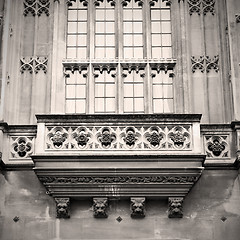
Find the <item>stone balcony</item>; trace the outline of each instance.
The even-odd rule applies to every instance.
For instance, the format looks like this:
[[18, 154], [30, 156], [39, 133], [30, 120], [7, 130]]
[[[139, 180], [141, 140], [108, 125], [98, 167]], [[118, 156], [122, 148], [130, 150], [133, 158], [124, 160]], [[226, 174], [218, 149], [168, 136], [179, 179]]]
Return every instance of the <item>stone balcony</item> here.
[[160, 198], [179, 197], [184, 198], [202, 174], [205, 155], [201, 154], [200, 121], [201, 115], [155, 114], [157, 115], [135, 114], [133, 115], [37, 115], [38, 127], [34, 155], [31, 156], [34, 163], [34, 169], [39, 179], [45, 186], [49, 194], [56, 198], [114, 197], [118, 198], [125, 197], [155, 197]]

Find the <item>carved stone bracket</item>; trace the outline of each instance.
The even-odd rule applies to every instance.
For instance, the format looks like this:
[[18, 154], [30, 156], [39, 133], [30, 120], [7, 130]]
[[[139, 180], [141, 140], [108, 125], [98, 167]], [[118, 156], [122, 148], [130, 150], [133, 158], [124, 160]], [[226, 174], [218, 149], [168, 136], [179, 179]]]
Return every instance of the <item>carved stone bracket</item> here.
[[131, 198], [131, 203], [130, 207], [131, 211], [131, 217], [136, 218], [141, 218], [145, 217], [145, 199], [144, 197], [142, 198]]
[[237, 14], [235, 15], [236, 23], [240, 23], [240, 14]]
[[49, 16], [49, 12], [50, 0], [24, 0], [24, 13], [23, 11], [24, 16], [26, 16], [30, 13], [34, 16], [39, 15], [37, 16], [41, 16], [43, 12], [44, 13], [48, 16]]
[[183, 202], [183, 198], [169, 198], [169, 200], [168, 207], [169, 205], [168, 216], [170, 218], [182, 218], [183, 216], [183, 210], [182, 206]]
[[107, 214], [108, 200], [107, 198], [93, 198], [93, 205], [94, 217], [97, 218], [107, 218], [108, 216]]
[[59, 218], [69, 218], [70, 216], [70, 199], [68, 198], [55, 198], [56, 204], [56, 217]]
[[20, 59], [20, 64], [21, 64], [20, 68], [20, 72], [23, 73], [26, 71], [30, 71], [28, 72], [31, 73], [35, 72], [36, 74], [41, 70], [45, 73], [47, 73], [47, 67], [48, 61], [47, 57], [32, 57], [24, 58], [24, 57]]
[[202, 73], [206, 71], [207, 73], [210, 72], [211, 69], [215, 70], [215, 72], [218, 72], [219, 70], [219, 56], [217, 55], [212, 58], [211, 58], [208, 56], [201, 56], [198, 58], [197, 58], [193, 56], [191, 57], [192, 67], [192, 72], [195, 73], [198, 68]]
[[197, 13], [199, 16], [202, 12], [205, 16], [209, 11], [213, 16], [215, 13], [215, 0], [188, 0], [189, 10], [189, 14], [192, 15], [193, 13]]

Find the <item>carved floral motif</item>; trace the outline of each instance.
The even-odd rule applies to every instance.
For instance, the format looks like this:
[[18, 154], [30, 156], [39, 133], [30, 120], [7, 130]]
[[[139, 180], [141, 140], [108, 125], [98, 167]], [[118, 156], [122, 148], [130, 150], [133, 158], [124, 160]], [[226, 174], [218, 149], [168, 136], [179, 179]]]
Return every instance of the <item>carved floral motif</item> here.
[[204, 72], [205, 69], [204, 64], [204, 56], [200, 56], [199, 58], [195, 58], [194, 56], [191, 57], [192, 67], [192, 71], [194, 74], [197, 69], [198, 69], [202, 72]]
[[169, 198], [169, 204], [168, 217], [171, 218], [182, 218], [183, 216], [183, 210], [182, 206], [183, 202], [183, 198]]
[[108, 200], [107, 198], [93, 198], [93, 203], [94, 217], [99, 218], [107, 218], [108, 216], [107, 214]]
[[86, 128], [82, 127], [79, 128], [73, 132], [72, 137], [73, 135], [73, 137], [76, 141], [79, 147], [82, 148], [86, 146], [90, 139], [91, 136], [92, 135], [87, 132]]
[[145, 137], [150, 144], [150, 145], [154, 147], [158, 147], [159, 146], [161, 141], [164, 137], [163, 133], [159, 133], [158, 129], [155, 127], [151, 128], [150, 127], [150, 132], [147, 132], [145, 135]]
[[199, 16], [202, 12], [205, 16], [209, 11], [213, 16], [215, 13], [215, 0], [188, 0], [189, 10], [189, 14], [192, 15], [193, 13], [197, 13]]
[[133, 147], [138, 139], [138, 137], [133, 127], [130, 127], [126, 129], [126, 134], [124, 134], [123, 140], [125, 141], [126, 145], [130, 146], [128, 147]]
[[171, 140], [176, 148], [179, 149], [183, 148], [184, 146], [188, 146], [190, 142], [190, 135], [188, 131], [185, 128], [181, 127], [174, 127], [170, 133], [169, 132], [168, 136]]
[[130, 207], [131, 211], [131, 217], [136, 218], [141, 218], [145, 217], [145, 198], [131, 198], [131, 203]]
[[56, 217], [59, 218], [69, 218], [70, 216], [69, 212], [70, 204], [70, 199], [68, 198], [55, 198], [56, 204]]
[[64, 130], [64, 129], [60, 127], [57, 127], [51, 131], [48, 135], [48, 137], [50, 141], [54, 147], [54, 148], [58, 149], [62, 148], [64, 144], [67, 139], [68, 135]]
[[11, 151], [12, 157], [17, 158], [26, 158], [30, 156], [32, 154], [33, 150], [33, 138], [31, 137], [12, 137], [13, 142], [12, 145], [12, 149]]
[[229, 157], [229, 151], [228, 136], [224, 135], [221, 135], [217, 136], [205, 136], [206, 151], [207, 157], [214, 158], [219, 157], [223, 158], [225, 157]]
[[217, 55], [212, 58], [211, 58], [208, 56], [200, 56], [199, 58], [195, 58], [194, 56], [191, 57], [192, 67], [192, 71], [194, 74], [197, 69], [198, 69], [203, 73], [204, 71], [209, 72], [210, 72], [211, 69], [215, 70], [215, 72], [218, 72], [219, 70], [219, 56]]
[[148, 176], [129, 176], [124, 175], [120, 176], [109, 176], [105, 177], [97, 176], [96, 177], [92, 176], [69, 177], [43, 177], [45, 176], [39, 177], [40, 181], [45, 184], [54, 183], [60, 183], [71, 184], [76, 183], [87, 184], [91, 183], [92, 184], [114, 184], [118, 183], [135, 184], [160, 184], [158, 183], [165, 184], [174, 184], [178, 183], [187, 184], [191, 184], [195, 183], [198, 179], [198, 177], [194, 176], [166, 176], [162, 175]]
[[20, 61], [21, 64], [20, 71], [22, 73], [26, 72], [24, 71], [29, 71], [29, 73], [33, 73], [33, 70], [36, 74], [41, 70], [45, 73], [47, 73], [47, 65], [48, 59], [45, 57], [29, 57], [27, 58], [21, 58]]
[[116, 135], [115, 133], [111, 133], [110, 129], [108, 128], [103, 128], [101, 133], [99, 134], [97, 138], [98, 138], [98, 140], [104, 148], [109, 148], [111, 146], [112, 142], [114, 142], [116, 139]]

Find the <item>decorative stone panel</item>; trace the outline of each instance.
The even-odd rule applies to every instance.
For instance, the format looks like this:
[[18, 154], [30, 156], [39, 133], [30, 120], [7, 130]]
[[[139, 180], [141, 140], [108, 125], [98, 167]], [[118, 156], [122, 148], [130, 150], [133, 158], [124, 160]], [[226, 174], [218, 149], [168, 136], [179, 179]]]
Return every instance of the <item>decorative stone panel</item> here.
[[44, 13], [47, 15], [45, 16], [49, 16], [49, 14], [50, 0], [24, 0], [24, 13], [23, 11], [24, 16], [28, 16], [26, 15], [31, 14], [34, 16], [40, 16]]
[[201, 13], [205, 15], [208, 13], [212, 13], [210, 14], [215, 15], [215, 0], [188, 0], [189, 10], [189, 14], [191, 15], [195, 13], [197, 13], [199, 16]]
[[47, 73], [47, 65], [48, 61], [47, 57], [25, 57], [20, 59], [20, 72], [23, 73], [26, 71], [28, 71], [32, 74], [34, 71], [36, 74], [41, 70], [45, 73]]
[[194, 73], [197, 71], [195, 70], [200, 70], [203, 74], [206, 71], [208, 74], [211, 70], [215, 70], [215, 72], [218, 72], [219, 70], [219, 56], [217, 55], [212, 58], [211, 58], [208, 56], [201, 56], [198, 58], [197, 58], [194, 56], [191, 57], [192, 67], [192, 72]]
[[167, 125], [143, 126], [95, 126], [91, 125], [85, 126], [46, 126], [46, 150], [67, 150], [71, 151], [78, 150], [95, 150], [116, 150], [120, 151], [135, 150], [142, 150], [151, 151], [156, 150], [171, 151], [175, 150], [184, 151], [188, 151], [192, 150], [192, 126], [189, 124], [184, 124], [180, 125], [176, 124], [165, 124]]

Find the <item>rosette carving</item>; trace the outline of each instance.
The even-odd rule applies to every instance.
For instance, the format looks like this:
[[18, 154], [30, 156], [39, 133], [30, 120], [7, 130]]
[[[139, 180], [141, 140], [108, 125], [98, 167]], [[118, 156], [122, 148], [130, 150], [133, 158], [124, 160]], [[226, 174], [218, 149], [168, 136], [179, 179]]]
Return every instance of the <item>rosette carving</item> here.
[[145, 136], [146, 140], [149, 142], [151, 146], [155, 148], [160, 146], [160, 142], [162, 141], [164, 137], [163, 133], [159, 133], [158, 128], [156, 127], [152, 127], [149, 132], [146, 132], [144, 136]]
[[138, 139], [139, 138], [138, 135], [133, 127], [130, 127], [126, 129], [126, 133], [123, 134], [124, 137], [123, 138], [124, 141], [128, 147], [133, 147]]
[[81, 127], [79, 128], [73, 132], [72, 136], [75, 140], [80, 148], [82, 148], [87, 147], [85, 146], [89, 143], [91, 136], [91, 134], [87, 132], [87, 129], [83, 127]]
[[107, 148], [109, 148], [112, 144], [112, 143], [116, 141], [116, 134], [111, 132], [110, 128], [104, 127], [106, 128], [103, 128], [100, 134], [98, 134], [97, 138], [100, 143], [101, 143], [102, 147]]
[[51, 132], [48, 135], [48, 137], [54, 148], [58, 149], [62, 148], [68, 137], [68, 133], [64, 131], [65, 130], [61, 127], [55, 127], [57, 128], [53, 128]]
[[186, 128], [180, 126], [176, 126], [178, 127], [174, 127], [169, 133], [168, 136], [171, 141], [176, 149], [183, 149], [184, 147], [186, 148], [190, 148], [190, 134]]
[[13, 157], [16, 158], [26, 158], [30, 156], [32, 154], [33, 150], [33, 145], [32, 140], [26, 137], [19, 137], [15, 139], [12, 145], [12, 150], [11, 152]]

